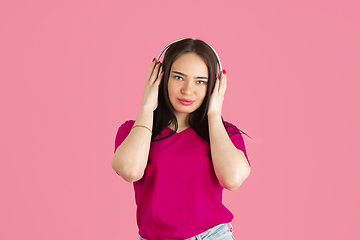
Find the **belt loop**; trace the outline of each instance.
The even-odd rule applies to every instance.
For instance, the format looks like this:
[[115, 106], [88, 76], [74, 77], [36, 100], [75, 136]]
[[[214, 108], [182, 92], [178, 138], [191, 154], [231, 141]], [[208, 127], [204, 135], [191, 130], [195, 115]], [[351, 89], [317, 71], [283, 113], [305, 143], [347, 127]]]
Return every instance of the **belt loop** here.
[[233, 230], [233, 227], [231, 223], [227, 223], [230, 225], [230, 231], [232, 234]]

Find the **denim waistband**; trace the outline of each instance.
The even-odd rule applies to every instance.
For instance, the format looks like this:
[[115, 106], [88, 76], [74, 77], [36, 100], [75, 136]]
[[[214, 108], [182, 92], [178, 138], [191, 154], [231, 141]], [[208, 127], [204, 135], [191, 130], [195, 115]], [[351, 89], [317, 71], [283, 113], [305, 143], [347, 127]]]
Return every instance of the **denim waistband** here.
[[[233, 226], [229, 222], [230, 230], [227, 225], [227, 224], [223, 223], [225, 224], [219, 224], [209, 229], [204, 232], [197, 235], [193, 237], [184, 240], [202, 240], [211, 239], [228, 240], [234, 239], [232, 235], [233, 230]], [[146, 239], [145, 239], [140, 236], [140, 240], [148, 240]], [[217, 236], [218, 234], [219, 238], [213, 238]]]

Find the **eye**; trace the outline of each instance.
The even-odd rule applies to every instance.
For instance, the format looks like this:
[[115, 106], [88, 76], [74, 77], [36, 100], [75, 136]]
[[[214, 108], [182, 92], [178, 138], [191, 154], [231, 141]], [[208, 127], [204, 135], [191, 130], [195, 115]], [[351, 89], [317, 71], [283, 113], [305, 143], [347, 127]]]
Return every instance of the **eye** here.
[[176, 80], [183, 80], [183, 78], [179, 76], [174, 76]]
[[201, 85], [208, 83], [206, 81], [198, 80], [197, 83]]

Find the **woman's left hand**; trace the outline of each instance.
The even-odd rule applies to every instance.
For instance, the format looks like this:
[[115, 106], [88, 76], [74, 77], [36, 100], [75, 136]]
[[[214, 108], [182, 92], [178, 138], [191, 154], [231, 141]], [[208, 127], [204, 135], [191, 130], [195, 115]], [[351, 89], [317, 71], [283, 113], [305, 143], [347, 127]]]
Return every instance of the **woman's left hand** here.
[[216, 115], [221, 116], [223, 102], [226, 89], [227, 85], [226, 71], [224, 69], [221, 73], [220, 80], [218, 77], [216, 80], [215, 86], [212, 94], [211, 95], [208, 112], [208, 116], [212, 115]]

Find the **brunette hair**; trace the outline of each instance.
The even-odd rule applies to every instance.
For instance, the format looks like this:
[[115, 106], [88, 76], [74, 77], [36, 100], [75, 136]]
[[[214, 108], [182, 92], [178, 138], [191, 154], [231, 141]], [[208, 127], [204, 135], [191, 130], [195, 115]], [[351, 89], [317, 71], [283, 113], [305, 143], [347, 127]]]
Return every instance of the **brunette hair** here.
[[[209, 137], [208, 120], [207, 113], [212, 92], [214, 88], [217, 76], [217, 58], [213, 50], [208, 44], [201, 40], [188, 38], [175, 43], [170, 46], [165, 53], [162, 65], [164, 72], [163, 77], [159, 86], [158, 101], [158, 106], [154, 112], [152, 141], [158, 141], [171, 136], [178, 130], [178, 124], [174, 110], [169, 98], [168, 89], [168, 84], [171, 67], [174, 61], [186, 53], [194, 53], [203, 59], [203, 60], [207, 66], [208, 72], [208, 79], [206, 95], [200, 107], [190, 114], [188, 121], [190, 127], [201, 137], [209, 143], [210, 143]], [[173, 121], [175, 124], [175, 131], [171, 134], [162, 138], [155, 140], [156, 136], [166, 127], [170, 125]]]

